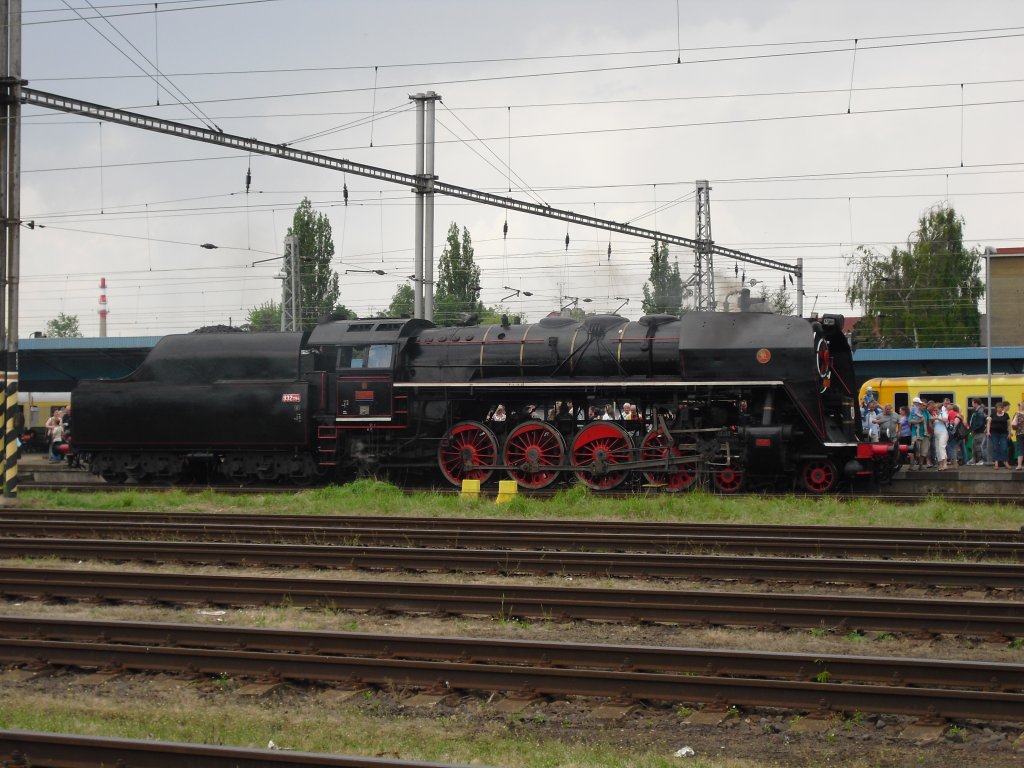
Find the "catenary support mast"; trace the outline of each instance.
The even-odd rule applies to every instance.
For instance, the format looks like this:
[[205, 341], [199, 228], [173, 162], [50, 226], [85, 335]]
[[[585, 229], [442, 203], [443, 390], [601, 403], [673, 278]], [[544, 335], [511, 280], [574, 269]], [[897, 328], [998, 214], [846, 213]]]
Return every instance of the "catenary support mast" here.
[[0, 35], [3, 39], [0, 64], [3, 68], [4, 97], [2, 185], [4, 189], [3, 210], [3, 239], [5, 243], [3, 258], [6, 264], [5, 286], [6, 292], [6, 330], [4, 406], [4, 497], [13, 498], [17, 496], [18, 478], [18, 426], [17, 420], [18, 376], [18, 293], [20, 268], [20, 153], [21, 93], [21, 0], [2, 0], [0, 11], [3, 26]]

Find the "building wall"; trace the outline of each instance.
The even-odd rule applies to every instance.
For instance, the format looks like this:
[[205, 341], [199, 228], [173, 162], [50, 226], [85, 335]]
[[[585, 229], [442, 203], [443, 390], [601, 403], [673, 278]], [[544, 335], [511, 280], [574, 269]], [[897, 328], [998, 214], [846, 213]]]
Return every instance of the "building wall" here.
[[[991, 322], [992, 346], [1015, 346], [1024, 345], [1024, 248], [1000, 248], [990, 258]], [[985, 326], [983, 317], [982, 322], [982, 342], [984, 344]]]

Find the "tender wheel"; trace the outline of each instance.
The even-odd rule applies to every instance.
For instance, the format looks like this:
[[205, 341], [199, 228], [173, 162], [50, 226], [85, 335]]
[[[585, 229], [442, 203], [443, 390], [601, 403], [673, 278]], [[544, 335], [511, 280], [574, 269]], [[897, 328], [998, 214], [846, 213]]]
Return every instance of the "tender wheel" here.
[[553, 426], [547, 423], [535, 420], [526, 422], [516, 427], [506, 438], [503, 453], [504, 464], [514, 467], [507, 472], [522, 488], [537, 489], [548, 487], [559, 477], [559, 471], [553, 468], [563, 464], [565, 453], [565, 443], [559, 431]]
[[832, 491], [837, 484], [839, 475], [835, 464], [828, 460], [809, 460], [804, 463], [800, 470], [799, 479], [802, 486], [806, 491], [816, 494], [823, 494]]
[[745, 481], [745, 474], [739, 467], [733, 466], [727, 466], [725, 467], [718, 467], [713, 470], [712, 477], [714, 487], [717, 492], [725, 494], [735, 493], [741, 490]]
[[472, 420], [454, 425], [441, 441], [438, 452], [438, 463], [444, 477], [455, 486], [460, 486], [463, 480], [472, 479], [484, 482], [491, 477], [498, 454], [497, 440], [493, 432], [481, 423]]
[[[690, 489], [697, 482], [698, 476], [696, 463], [678, 465], [668, 472], [644, 471], [643, 475], [648, 483], [662, 485], [673, 491], [684, 491]], [[641, 445], [641, 457], [643, 461], [664, 460], [671, 450], [671, 457], [690, 457], [695, 456], [693, 450], [681, 450], [677, 444], [668, 449], [666, 438], [662, 432], [656, 430], [647, 434]]]
[[571, 452], [573, 465], [577, 468], [575, 474], [584, 484], [596, 490], [610, 490], [622, 484], [629, 474], [626, 470], [615, 470], [615, 465], [631, 461], [632, 442], [628, 433], [620, 426], [612, 422], [594, 422], [581, 430], [574, 438]]

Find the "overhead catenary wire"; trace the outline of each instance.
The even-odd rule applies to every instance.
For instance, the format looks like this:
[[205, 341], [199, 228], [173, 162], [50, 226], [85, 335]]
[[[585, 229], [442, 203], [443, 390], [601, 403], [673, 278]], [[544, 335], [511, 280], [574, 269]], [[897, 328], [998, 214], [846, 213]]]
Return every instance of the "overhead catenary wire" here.
[[[170, 87], [171, 92], [180, 100], [177, 104], [184, 107], [196, 118], [202, 121], [206, 126], [219, 131], [219, 127], [208, 118], [196, 102], [189, 99], [184, 92], [173, 83], [168, 77], [164, 76], [165, 81]], [[73, 6], [66, 0], [62, 0], [67, 7], [74, 12], [105, 40], [142, 72], [148, 77], [154, 80], [159, 87], [159, 69], [156, 76], [146, 71], [139, 63], [81, 14], [79, 10]], [[97, 17], [105, 21], [121, 38], [125, 40], [146, 63], [153, 67], [153, 63], [107, 19], [97, 11]], [[95, 10], [90, 0], [85, 1]]]

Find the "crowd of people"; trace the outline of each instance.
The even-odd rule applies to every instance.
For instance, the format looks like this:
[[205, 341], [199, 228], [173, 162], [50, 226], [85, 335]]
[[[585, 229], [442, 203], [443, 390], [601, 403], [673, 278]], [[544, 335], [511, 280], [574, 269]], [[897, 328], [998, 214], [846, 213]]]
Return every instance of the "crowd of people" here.
[[[967, 410], [945, 398], [941, 403], [914, 397], [909, 408], [903, 405], [895, 412], [891, 404], [882, 405], [877, 401], [872, 387], [868, 387], [861, 403], [862, 430], [874, 442], [892, 442], [908, 446], [909, 469], [914, 470], [928, 469], [949, 470], [964, 466], [992, 466], [997, 469], [1024, 470], [1024, 402], [1019, 402], [1014, 416], [1010, 417], [1010, 402], [997, 402], [990, 413], [979, 398], [973, 400]], [[1010, 452], [1011, 440], [1016, 458], [1015, 465], [1011, 465]]]

